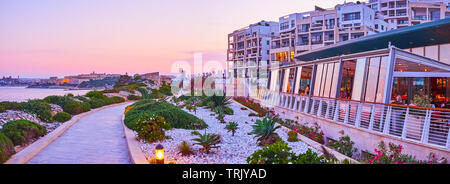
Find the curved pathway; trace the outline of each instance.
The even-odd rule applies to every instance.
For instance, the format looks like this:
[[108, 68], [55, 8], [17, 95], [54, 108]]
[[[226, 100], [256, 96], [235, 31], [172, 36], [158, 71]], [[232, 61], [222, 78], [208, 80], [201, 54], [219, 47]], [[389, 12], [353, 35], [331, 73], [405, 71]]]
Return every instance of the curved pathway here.
[[117, 106], [116, 106], [99, 111], [82, 118], [58, 138], [44, 149], [28, 162], [30, 164], [129, 164], [131, 160], [128, 149], [122, 125], [122, 120], [121, 120], [125, 107], [129, 105], [129, 103]]

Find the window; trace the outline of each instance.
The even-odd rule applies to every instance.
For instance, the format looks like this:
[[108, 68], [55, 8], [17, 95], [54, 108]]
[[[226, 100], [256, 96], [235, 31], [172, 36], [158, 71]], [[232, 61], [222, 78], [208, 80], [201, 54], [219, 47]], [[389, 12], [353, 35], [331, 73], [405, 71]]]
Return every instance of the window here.
[[369, 62], [368, 71], [367, 81], [366, 86], [365, 97], [365, 101], [371, 102], [375, 102], [377, 90], [378, 79], [379, 75], [380, 61], [380, 57], [376, 57], [374, 58], [370, 58]]
[[375, 29], [378, 29], [378, 24], [375, 24]]
[[[298, 68], [301, 69], [300, 79], [299, 84], [299, 88], [298, 93], [302, 95], [309, 95], [310, 93], [311, 82], [312, 74], [312, 65], [308, 66], [303, 66]], [[297, 75], [299, 75], [298, 73]]]
[[322, 37], [322, 33], [312, 33], [311, 36], [311, 40], [312, 44], [322, 44], [323, 40]]
[[344, 60], [342, 68], [343, 66], [342, 74], [340, 91], [339, 98], [348, 99], [350, 99], [352, 90], [353, 89], [354, 75], [355, 75], [356, 61], [354, 60], [348, 60], [350, 61], [345, 61]]
[[372, 7], [373, 10], [378, 10], [378, 4], [373, 4]]
[[291, 20], [291, 28], [294, 28], [295, 26], [295, 20]]
[[317, 66], [315, 82], [314, 91], [313, 95], [318, 96], [320, 96], [319, 92], [320, 90], [320, 85], [322, 81], [323, 65], [324, 64], [318, 64]]
[[310, 26], [310, 24], [302, 24], [301, 27], [301, 32], [309, 32]]
[[360, 14], [360, 12], [356, 12], [352, 13], [349, 13], [343, 14], [343, 20], [346, 21], [355, 20], [359, 20], [361, 19]]
[[360, 58], [358, 59], [357, 59], [355, 72], [354, 77], [354, 81], [352, 93], [352, 98], [350, 99], [360, 101], [361, 99], [363, 84], [364, 80], [363, 79], [365, 74], [365, 70], [366, 58]]
[[289, 28], [289, 22], [283, 22], [285, 23], [281, 23], [280, 26], [280, 30], [290, 29]]

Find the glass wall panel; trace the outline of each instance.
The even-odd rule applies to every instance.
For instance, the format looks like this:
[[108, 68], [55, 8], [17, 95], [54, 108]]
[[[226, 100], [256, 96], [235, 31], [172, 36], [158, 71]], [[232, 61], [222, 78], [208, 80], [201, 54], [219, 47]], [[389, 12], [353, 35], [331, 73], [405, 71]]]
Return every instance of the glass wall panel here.
[[446, 44], [438, 46], [440, 47], [440, 53], [439, 51], [440, 57], [440, 61], [442, 62], [450, 65], [450, 44]]
[[412, 48], [412, 52], [415, 54], [419, 55], [424, 56], [424, 48], [423, 47], [420, 47], [416, 48]]
[[297, 67], [297, 75], [295, 81], [295, 86], [294, 93], [298, 93], [300, 88], [301, 76], [302, 70], [302, 66], [298, 66], [300, 67]]
[[329, 64], [324, 64], [323, 66], [322, 79], [320, 91], [319, 94], [320, 92], [319, 96], [324, 96], [325, 85], [327, 77], [328, 65]]
[[334, 68], [334, 63], [329, 63], [328, 66], [327, 76], [325, 82], [326, 82], [324, 86], [325, 86], [324, 93], [323, 97], [330, 97], [331, 85], [333, 81], [332, 82], [333, 78], [333, 73], [335, 66]]
[[299, 94], [304, 95], [310, 95], [311, 82], [312, 76], [312, 72], [313, 66], [311, 65], [307, 66], [302, 66], [300, 82], [299, 87]]
[[335, 63], [334, 66], [333, 78], [332, 83], [330, 90], [330, 97], [332, 98], [336, 98], [336, 93], [338, 82], [340, 67], [340, 63]]
[[323, 69], [323, 64], [318, 64], [317, 66], [315, 82], [314, 87], [314, 91], [313, 95], [318, 96], [320, 96], [319, 91], [320, 91], [320, 87], [322, 79]]
[[373, 57], [375, 58], [370, 58], [368, 68], [368, 72], [366, 88], [365, 95], [365, 101], [371, 102], [375, 102], [376, 95], [377, 91], [378, 80], [378, 76], [380, 64], [380, 57]]
[[339, 98], [341, 98], [350, 99], [354, 81], [354, 78], [356, 66], [356, 60], [349, 60], [343, 62], [343, 67], [341, 83]]
[[352, 92], [352, 98], [350, 99], [360, 101], [361, 99], [362, 90], [364, 81], [365, 69], [366, 62], [366, 58], [359, 58], [357, 60], [355, 72], [354, 81]]
[[387, 72], [389, 65], [388, 56], [383, 56], [381, 59], [380, 70], [379, 74], [378, 87], [376, 97], [376, 102], [381, 103], [383, 103], [383, 99], [384, 95], [386, 77], [388, 70]]
[[437, 45], [433, 46], [429, 46], [425, 47], [425, 56], [432, 59], [437, 60], [439, 60], [438, 56], [439, 54], [439, 50]]
[[407, 92], [408, 94], [408, 82], [407, 78], [399, 77], [395, 77], [393, 80], [393, 85], [391, 99], [391, 103], [398, 104], [406, 104], [407, 99], [408, 97]]
[[290, 68], [289, 70], [288, 77], [287, 92], [288, 93], [292, 94], [294, 90], [294, 88], [295, 74], [296, 68]]

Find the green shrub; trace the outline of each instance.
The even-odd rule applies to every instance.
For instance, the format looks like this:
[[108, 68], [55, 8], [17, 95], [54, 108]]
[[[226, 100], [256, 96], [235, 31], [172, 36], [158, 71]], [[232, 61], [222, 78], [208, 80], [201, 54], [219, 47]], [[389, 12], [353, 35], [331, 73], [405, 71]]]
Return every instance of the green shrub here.
[[7, 161], [15, 152], [14, 145], [12, 141], [6, 136], [2, 133], [0, 133], [0, 164], [1, 164]]
[[83, 102], [89, 102], [89, 99], [85, 98], [87, 97], [81, 96], [76, 96], [73, 98], [75, 98], [82, 101]]
[[297, 132], [293, 130], [290, 130], [288, 133], [288, 141], [291, 142], [298, 142], [299, 140], [297, 136]]
[[88, 92], [85, 96], [86, 96], [90, 98], [105, 98], [104, 94], [102, 93], [104, 92], [98, 91], [92, 91]]
[[81, 113], [86, 112], [91, 110], [91, 105], [88, 103], [84, 102], [80, 102], [71, 100], [72, 101], [67, 101], [62, 107], [64, 111], [64, 112], [68, 113], [72, 115], [76, 115]]
[[43, 126], [33, 122], [25, 120], [15, 120], [4, 124], [2, 129], [1, 132], [5, 135], [10, 139], [11, 139], [15, 146], [16, 145], [23, 145], [28, 143], [32, 140], [36, 138], [40, 137], [46, 134], [46, 128]]
[[139, 89], [135, 89], [140, 92], [142, 96], [142, 99], [150, 99], [150, 95], [147, 89], [143, 88], [137, 88]]
[[0, 106], [0, 113], [6, 112], [6, 108], [2, 106]]
[[127, 96], [127, 99], [130, 100], [139, 100], [142, 98], [139, 96], [134, 95], [131, 95]]
[[308, 149], [304, 154], [300, 154], [293, 159], [293, 164], [331, 164], [335, 162], [331, 159], [327, 159], [325, 155], [318, 156], [318, 153], [314, 152], [310, 149]]
[[349, 136], [343, 136], [345, 137], [340, 137], [338, 141], [331, 141], [328, 145], [328, 146], [345, 155], [349, 157], [352, 157], [354, 153], [358, 151], [357, 148], [352, 147], [356, 144], [352, 141], [351, 141]]
[[162, 85], [159, 90], [160, 91], [162, 95], [168, 96], [172, 96], [173, 95], [171, 91], [171, 86], [169, 85]]
[[22, 105], [22, 109], [26, 112], [28, 112], [36, 115], [43, 121], [49, 123], [53, 122], [52, 116], [52, 112], [51, 107], [49, 104], [42, 100], [29, 100], [29, 101], [25, 103]]
[[117, 96], [112, 96], [114, 97], [109, 97], [108, 100], [109, 100], [109, 104], [107, 105], [112, 104], [121, 103], [125, 102], [125, 99], [121, 97]]
[[134, 108], [128, 111], [125, 117], [124, 122], [128, 128], [134, 130], [135, 125], [139, 119], [146, 115], [153, 115], [151, 114], [158, 115], [164, 117], [165, 121], [169, 123], [173, 128], [192, 129], [202, 129], [207, 127], [206, 123], [195, 116], [188, 113], [182, 110], [178, 107], [169, 103], [165, 102], [158, 102], [151, 100], [144, 99], [133, 104]]
[[4, 101], [2, 102], [0, 102], [0, 107], [2, 107], [6, 110], [4, 111], [9, 110], [13, 110], [18, 111], [22, 110], [22, 107], [23, 103], [14, 102]]
[[152, 92], [151, 93], [149, 97], [151, 98], [149, 99], [159, 99], [163, 97], [163, 94], [157, 89], [151, 89]]
[[55, 121], [60, 122], [66, 122], [70, 120], [71, 119], [71, 115], [69, 113], [63, 112], [58, 112], [53, 118]]
[[190, 155], [192, 153], [190, 145], [185, 141], [183, 141], [178, 147], [178, 148], [180, 152], [183, 156]]
[[108, 104], [108, 101], [106, 99], [102, 98], [91, 98], [91, 101], [90, 99], [89, 103], [92, 109], [94, 109], [104, 106]]
[[204, 151], [208, 154], [209, 154], [211, 149], [214, 148], [218, 148], [220, 147], [216, 145], [221, 142], [221, 136], [217, 134], [212, 134], [206, 133], [206, 129], [205, 132], [205, 133], [199, 135], [199, 138], [192, 139], [192, 140], [197, 142], [193, 144], [196, 145], [200, 145], [203, 147], [203, 151]]
[[146, 118], [139, 121], [136, 125], [136, 130], [138, 134], [138, 138], [144, 140], [149, 143], [161, 140], [163, 140], [166, 138], [164, 128], [166, 125], [166, 123], [163, 117], [157, 116], [150, 116]]
[[278, 141], [273, 144], [267, 146], [261, 149], [256, 151], [250, 156], [246, 160], [248, 164], [286, 164], [291, 163], [294, 158], [295, 160], [295, 153], [291, 152], [292, 148], [288, 147], [287, 143], [280, 141]]
[[233, 115], [234, 113], [233, 109], [229, 108], [230, 107], [225, 107], [223, 110], [226, 115]]
[[48, 96], [43, 99], [43, 100], [48, 103], [51, 104], [55, 104], [60, 106], [63, 107], [67, 102], [73, 100], [70, 97], [66, 96]]

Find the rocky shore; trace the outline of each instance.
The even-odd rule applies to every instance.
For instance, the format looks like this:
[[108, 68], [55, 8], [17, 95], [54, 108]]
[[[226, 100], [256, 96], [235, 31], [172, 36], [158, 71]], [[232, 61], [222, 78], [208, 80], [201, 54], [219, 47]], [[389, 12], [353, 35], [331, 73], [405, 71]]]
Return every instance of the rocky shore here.
[[[4, 124], [10, 121], [19, 120], [26, 120], [37, 123], [46, 127], [48, 133], [52, 132], [54, 130], [62, 124], [61, 122], [46, 123], [40, 120], [36, 115], [29, 113], [21, 111], [19, 111], [7, 110], [6, 112], [2, 113], [0, 113], [0, 129], [2, 129], [3, 124]], [[53, 104], [51, 104], [52, 113], [53, 115], [59, 112], [62, 112], [63, 110], [60, 106]]]
[[[172, 138], [152, 143], [146, 143], [142, 141], [140, 143], [141, 148], [144, 152], [147, 158], [155, 158], [155, 153], [154, 152], [156, 145], [161, 144], [165, 147], [165, 157], [166, 161], [173, 162], [180, 164], [247, 164], [246, 159], [257, 150], [261, 149], [253, 135], [248, 135], [248, 133], [252, 131], [251, 125], [253, 125], [258, 117], [249, 117], [250, 110], [241, 110], [240, 105], [233, 103], [228, 106], [234, 110], [234, 115], [226, 115], [225, 120], [227, 122], [233, 121], [238, 123], [239, 127], [234, 136], [224, 128], [226, 125], [221, 123], [216, 119], [216, 115], [208, 109], [202, 108], [198, 108], [197, 113], [190, 112], [185, 109], [182, 109], [202, 119], [208, 124], [207, 133], [211, 133], [220, 134], [222, 138], [222, 143], [217, 145], [221, 147], [217, 149], [213, 149], [209, 155], [198, 150], [202, 147], [198, 145], [194, 145], [192, 139], [197, 138], [197, 136], [190, 133], [194, 130], [174, 129], [166, 131], [166, 135]], [[298, 142], [287, 142], [288, 134], [287, 136], [288, 128], [281, 128], [276, 131], [283, 140], [289, 144], [295, 154], [304, 153], [309, 149], [321, 154], [320, 152], [300, 141]], [[182, 156], [179, 152], [178, 147], [182, 141], [188, 142], [191, 146], [193, 154], [189, 156]], [[199, 130], [199, 133], [204, 134], [205, 130]]]

